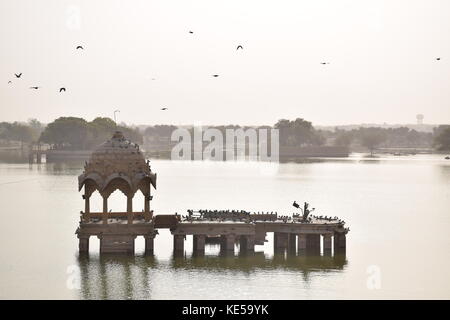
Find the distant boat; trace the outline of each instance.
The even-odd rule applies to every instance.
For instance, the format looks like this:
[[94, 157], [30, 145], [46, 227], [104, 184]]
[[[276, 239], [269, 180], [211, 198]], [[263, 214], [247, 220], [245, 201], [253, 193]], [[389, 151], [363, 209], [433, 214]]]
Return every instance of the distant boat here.
[[445, 159], [446, 160], [450, 160], [450, 156], [446, 156]]

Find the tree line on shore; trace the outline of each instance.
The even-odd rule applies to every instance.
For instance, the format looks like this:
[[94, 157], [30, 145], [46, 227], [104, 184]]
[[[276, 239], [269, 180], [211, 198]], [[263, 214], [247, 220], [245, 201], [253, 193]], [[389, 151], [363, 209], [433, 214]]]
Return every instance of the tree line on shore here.
[[[356, 129], [347, 130], [336, 128], [333, 130], [319, 130], [315, 129], [312, 123], [300, 118], [293, 120], [280, 119], [274, 126], [266, 126], [252, 127], [255, 129], [266, 129], [275, 128], [279, 130], [280, 146], [294, 147], [309, 146], [333, 146], [344, 147], [357, 150], [362, 149], [368, 149], [371, 153], [377, 148], [414, 148], [435, 149], [441, 151], [450, 151], [450, 125], [441, 125], [434, 128], [434, 132], [425, 132], [419, 131], [405, 127], [392, 128], [370, 127], [360, 127]], [[157, 125], [147, 127], [143, 132], [144, 136], [150, 137], [152, 141], [170, 142], [171, 134], [177, 127], [172, 125]], [[225, 129], [241, 129], [246, 130], [250, 127], [244, 127], [233, 125], [225, 126], [208, 126], [208, 128], [214, 128], [220, 130], [225, 137]]]
[[[362, 147], [372, 151], [376, 148], [432, 148], [443, 151], [450, 151], [450, 125], [442, 125], [435, 127], [433, 132], [423, 132], [405, 127], [393, 128], [369, 127], [370, 128], [361, 127], [357, 129], [347, 130], [335, 128], [335, 130], [316, 130], [312, 123], [301, 118], [293, 120], [282, 119], [272, 126], [264, 126], [254, 127], [233, 125], [213, 126], [207, 128], [215, 128], [225, 134], [226, 129], [267, 129], [274, 128], [279, 129], [280, 145], [292, 147], [301, 146], [318, 146], [329, 145], [353, 148]], [[122, 131], [127, 138], [135, 143], [142, 144], [145, 137], [153, 141], [161, 141], [170, 142], [171, 133], [179, 127], [172, 125], [158, 125], [141, 128], [128, 126], [124, 124], [117, 125], [111, 118], [98, 117], [91, 121], [75, 117], [61, 117], [46, 125], [33, 118], [26, 123], [12, 122], [14, 123], [0, 122], [0, 140], [7, 143], [13, 141], [30, 144], [45, 143], [56, 149], [81, 150], [91, 150], [110, 138], [116, 130]]]
[[22, 143], [35, 144], [48, 144], [54, 149], [77, 150], [90, 150], [96, 147], [110, 138], [115, 131], [122, 131], [127, 138], [137, 143], [143, 143], [143, 137], [138, 128], [134, 128], [123, 125], [117, 125], [114, 121], [109, 118], [98, 117], [89, 122], [82, 118], [72, 117], [61, 117], [45, 126], [34, 119], [25, 124], [16, 122], [12, 123], [0, 122], [0, 139], [7, 141], [18, 141]]

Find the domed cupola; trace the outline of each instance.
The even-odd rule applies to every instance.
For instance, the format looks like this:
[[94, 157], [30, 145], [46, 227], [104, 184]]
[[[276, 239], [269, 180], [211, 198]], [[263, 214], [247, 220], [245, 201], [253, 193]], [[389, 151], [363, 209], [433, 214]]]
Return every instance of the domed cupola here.
[[93, 151], [89, 160], [85, 165], [84, 172], [79, 177], [79, 191], [86, 183], [89, 189], [93, 191], [98, 190], [102, 196], [108, 196], [118, 188], [126, 195], [135, 193], [139, 189], [145, 194], [150, 189], [150, 184], [156, 188], [156, 174], [152, 173], [149, 163], [144, 157], [138, 145], [127, 140], [120, 131], [114, 133], [111, 139], [105, 142]]

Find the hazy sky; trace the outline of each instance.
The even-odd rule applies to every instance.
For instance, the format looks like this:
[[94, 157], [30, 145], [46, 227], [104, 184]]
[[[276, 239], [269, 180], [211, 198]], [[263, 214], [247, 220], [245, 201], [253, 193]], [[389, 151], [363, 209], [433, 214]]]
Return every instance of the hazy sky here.
[[[450, 123], [450, 0], [391, 0], [387, 1], [349, 0], [212, 0], [72, 1], [0, 0], [0, 121], [26, 120], [32, 116], [46, 123], [62, 115], [79, 116], [91, 121], [96, 116], [113, 116], [113, 110], [120, 109], [117, 120], [137, 124], [173, 123], [178, 124], [272, 124], [281, 118], [292, 119], [302, 117], [320, 125], [373, 122], [414, 123], [416, 113], [424, 113], [426, 123]], [[14, 73], [23, 72], [22, 78], [16, 80]], [[58, 89], [66, 86], [67, 92], [59, 94]], [[83, 45], [86, 50], [74, 50], [77, 45]], [[31, 90], [28, 86], [43, 86], [38, 90]], [[236, 50], [237, 45], [242, 45], [244, 50]]]

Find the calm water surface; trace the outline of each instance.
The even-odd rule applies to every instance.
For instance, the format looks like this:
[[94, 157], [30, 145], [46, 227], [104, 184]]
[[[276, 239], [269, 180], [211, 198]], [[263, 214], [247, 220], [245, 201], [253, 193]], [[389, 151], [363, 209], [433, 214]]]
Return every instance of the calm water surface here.
[[[143, 257], [144, 239], [136, 239], [136, 257], [98, 257], [99, 240], [91, 238], [91, 255], [83, 259], [78, 257], [75, 231], [83, 205], [81, 193], [77, 192], [77, 175], [81, 173], [81, 166], [66, 164], [0, 164], [1, 221], [0, 226], [0, 298], [40, 299], [307, 299], [450, 298], [450, 161], [445, 161], [442, 156], [419, 155], [406, 157], [330, 159], [305, 163], [272, 164], [252, 162], [180, 162], [152, 160], [152, 168], [158, 175], [158, 185], [151, 205], [156, 214], [186, 213], [186, 209], [222, 208], [273, 211], [284, 214], [293, 212], [292, 200], [310, 202], [319, 215], [340, 216], [350, 228], [347, 240], [347, 253], [345, 257], [313, 257], [274, 255], [271, 233], [265, 246], [256, 246], [256, 255], [244, 256], [220, 257], [218, 246], [208, 246], [204, 258], [192, 258], [192, 238], [187, 237], [185, 258], [172, 258], [172, 243], [169, 231], [162, 230], [155, 240], [155, 257]], [[125, 210], [126, 198], [119, 191], [111, 196], [111, 210]], [[374, 269], [379, 271], [380, 289], [370, 289], [367, 284]], [[139, 211], [143, 208], [143, 198], [140, 194], [134, 201], [134, 208]], [[101, 209], [101, 197], [93, 200], [92, 210]]]

